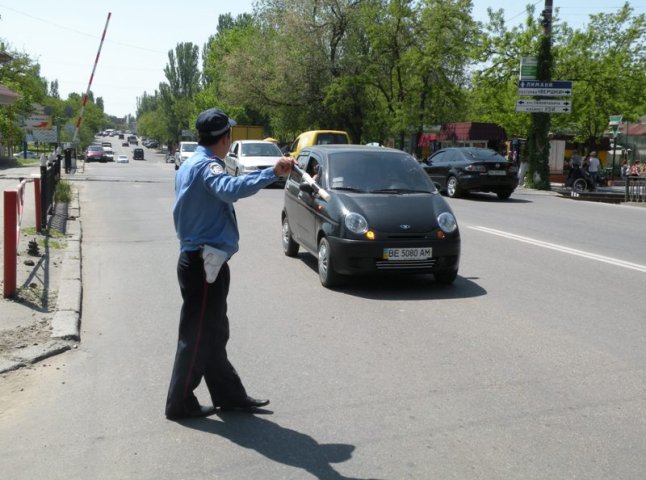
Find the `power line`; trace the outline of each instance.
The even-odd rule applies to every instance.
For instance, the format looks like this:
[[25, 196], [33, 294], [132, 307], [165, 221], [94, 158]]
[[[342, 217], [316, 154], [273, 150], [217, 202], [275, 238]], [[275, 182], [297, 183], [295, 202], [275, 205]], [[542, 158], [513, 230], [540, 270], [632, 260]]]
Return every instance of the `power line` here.
[[[85, 32], [40, 18], [25, 12], [0, 4], [1, 7], [11, 11], [27, 17], [55, 27], [60, 29], [69, 31], [77, 34], [96, 39], [101, 38], [99, 36]], [[159, 54], [168, 54], [164, 52], [134, 45], [113, 41], [106, 38], [106, 42], [128, 48]]]

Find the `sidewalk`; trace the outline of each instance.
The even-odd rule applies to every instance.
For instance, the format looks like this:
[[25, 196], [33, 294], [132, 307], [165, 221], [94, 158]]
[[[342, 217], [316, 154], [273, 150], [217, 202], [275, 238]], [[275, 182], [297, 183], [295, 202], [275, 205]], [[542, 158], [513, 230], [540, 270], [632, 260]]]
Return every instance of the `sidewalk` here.
[[[34, 185], [32, 181], [26, 186], [17, 261], [17, 295], [11, 299], [0, 298], [0, 374], [35, 363], [50, 356], [75, 347], [79, 337], [79, 330], [82, 286], [81, 281], [81, 231], [80, 210], [77, 193], [73, 190], [73, 201], [67, 205], [58, 205], [54, 215], [49, 217], [49, 224], [62, 231], [63, 235], [45, 237], [36, 233]], [[21, 178], [28, 179], [40, 172], [39, 163], [28, 166], [9, 166], [0, 161], [0, 186], [3, 206], [0, 210], [0, 251], [0, 285], [4, 286], [4, 189], [18, 187]], [[39, 257], [28, 254], [29, 242], [35, 239], [39, 245]], [[63, 179], [70, 176], [63, 174]]]

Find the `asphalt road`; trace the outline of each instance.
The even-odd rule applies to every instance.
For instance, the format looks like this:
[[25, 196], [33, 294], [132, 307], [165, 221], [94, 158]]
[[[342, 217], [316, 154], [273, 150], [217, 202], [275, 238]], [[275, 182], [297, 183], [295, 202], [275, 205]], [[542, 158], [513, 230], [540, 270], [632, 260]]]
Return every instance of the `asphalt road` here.
[[[441, 287], [425, 276], [357, 280], [334, 292], [320, 286], [312, 257], [285, 258], [280, 248], [281, 189], [267, 189], [236, 204], [242, 238], [240, 252], [231, 260], [232, 286], [228, 301], [231, 326], [230, 356], [251, 395], [272, 399], [267, 415], [226, 414], [180, 424], [164, 420], [163, 408], [175, 347], [180, 298], [175, 275], [177, 245], [172, 226], [173, 166], [146, 150], [146, 161], [123, 164], [87, 164], [74, 182], [80, 192], [84, 291], [80, 349], [47, 360], [34, 369], [18, 371], [0, 380], [0, 470], [3, 478], [182, 479], [544, 479], [548, 478], [641, 479], [646, 471], [646, 334], [643, 293], [646, 276], [646, 209], [571, 201], [548, 193], [519, 191], [504, 203], [485, 194], [451, 201], [464, 238], [460, 275], [452, 287]], [[206, 388], [197, 394], [207, 404]]]

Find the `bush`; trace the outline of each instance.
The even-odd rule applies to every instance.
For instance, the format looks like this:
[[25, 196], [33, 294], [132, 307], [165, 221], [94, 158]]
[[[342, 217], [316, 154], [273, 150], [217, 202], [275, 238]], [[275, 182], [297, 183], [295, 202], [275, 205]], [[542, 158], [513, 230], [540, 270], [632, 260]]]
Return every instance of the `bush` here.
[[60, 180], [57, 185], [54, 194], [54, 201], [57, 203], [70, 203], [72, 199], [71, 187], [69, 183], [63, 180]]

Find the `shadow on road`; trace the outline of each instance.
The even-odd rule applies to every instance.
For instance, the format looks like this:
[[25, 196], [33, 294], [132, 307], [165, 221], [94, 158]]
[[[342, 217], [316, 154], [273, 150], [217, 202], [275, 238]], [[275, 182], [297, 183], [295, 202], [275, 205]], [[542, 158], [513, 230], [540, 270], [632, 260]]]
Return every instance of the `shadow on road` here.
[[[218, 412], [219, 421], [212, 418], [182, 421], [183, 426], [208, 433], [219, 435], [244, 448], [253, 450], [275, 462], [305, 470], [320, 480], [362, 480], [354, 477], [345, 477], [332, 468], [331, 463], [340, 463], [350, 459], [355, 446], [347, 444], [320, 444], [309, 435], [284, 427], [270, 421], [248, 413], [240, 412]], [[263, 409], [264, 413], [271, 413]]]
[[[471, 298], [486, 295], [487, 291], [473, 281], [478, 279], [459, 276], [452, 285], [443, 285], [435, 281], [432, 274], [406, 275], [390, 274], [392, 275], [352, 276], [346, 278], [345, 283], [333, 289], [338, 292], [367, 299], [386, 301], [450, 299], [458, 299]], [[314, 274], [318, 275], [317, 259], [312, 255], [307, 253], [299, 253], [298, 258], [312, 270]]]
[[[486, 203], [500, 203], [513, 204], [534, 203], [533, 201], [512, 196], [508, 199], [502, 200], [498, 198], [495, 194], [484, 193], [480, 192], [468, 192], [459, 198], [465, 200], [481, 202]], [[522, 190], [516, 190], [515, 192], [516, 194], [525, 192]]]

